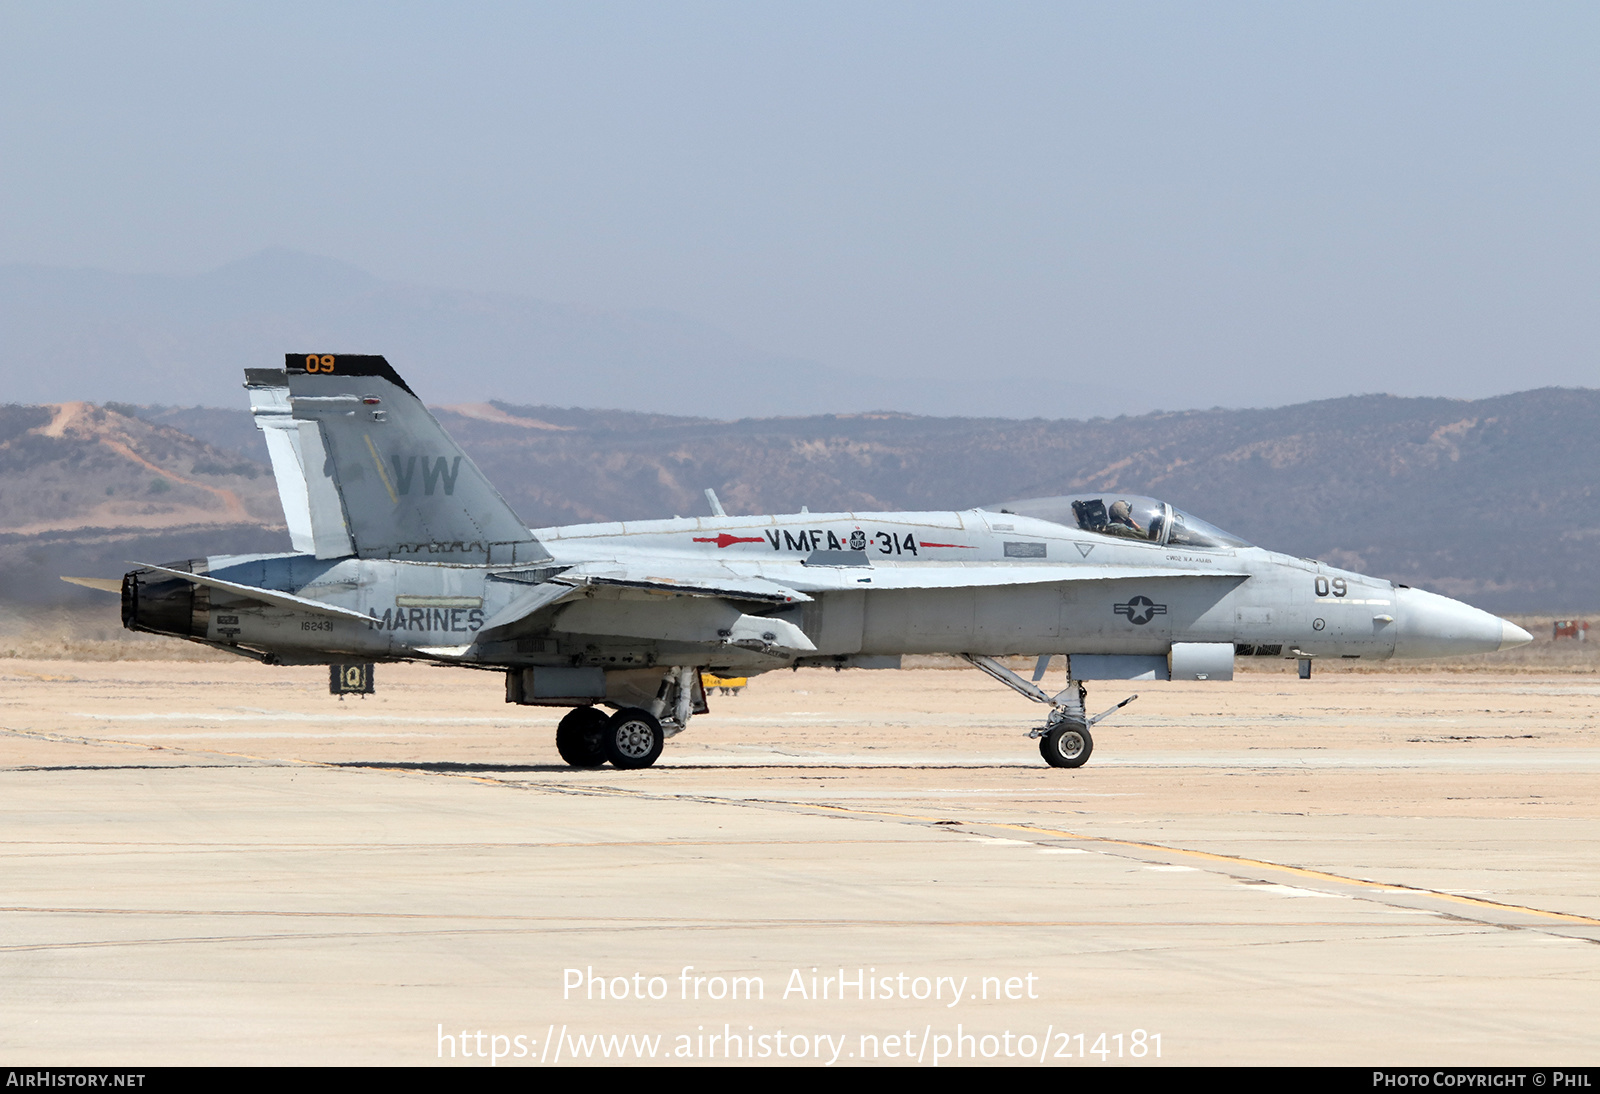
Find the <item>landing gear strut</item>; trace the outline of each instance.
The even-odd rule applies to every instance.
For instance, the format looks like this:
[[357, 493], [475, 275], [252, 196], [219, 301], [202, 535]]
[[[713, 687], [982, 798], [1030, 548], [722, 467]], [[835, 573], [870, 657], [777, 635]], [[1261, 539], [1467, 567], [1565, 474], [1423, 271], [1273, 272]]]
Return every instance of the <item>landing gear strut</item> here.
[[[1085, 764], [1092, 753], [1093, 743], [1090, 727], [1138, 698], [1135, 694], [1092, 718], [1085, 715], [1086, 688], [1080, 680], [1069, 680], [1067, 688], [1053, 696], [1011, 671], [998, 661], [986, 656], [963, 654], [964, 659], [995, 679], [1030, 699], [1052, 707], [1044, 727], [1030, 730], [1029, 736], [1040, 740], [1041, 755], [1052, 767], [1075, 768]], [[1048, 659], [1041, 656], [1037, 679], [1041, 678]]]

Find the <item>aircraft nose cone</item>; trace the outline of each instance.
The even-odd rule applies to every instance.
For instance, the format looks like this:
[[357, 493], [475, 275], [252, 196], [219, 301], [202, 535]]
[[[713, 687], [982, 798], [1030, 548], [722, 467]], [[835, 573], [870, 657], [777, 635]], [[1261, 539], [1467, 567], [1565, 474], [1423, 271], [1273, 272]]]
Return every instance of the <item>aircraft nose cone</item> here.
[[1450, 598], [1412, 588], [1396, 588], [1396, 608], [1395, 657], [1442, 657], [1497, 651], [1522, 645], [1532, 640], [1532, 636], [1521, 628], [1489, 613]]
[[1527, 644], [1532, 641], [1532, 635], [1522, 628], [1506, 620], [1502, 620], [1502, 640], [1499, 649], [1503, 650], [1513, 648]]

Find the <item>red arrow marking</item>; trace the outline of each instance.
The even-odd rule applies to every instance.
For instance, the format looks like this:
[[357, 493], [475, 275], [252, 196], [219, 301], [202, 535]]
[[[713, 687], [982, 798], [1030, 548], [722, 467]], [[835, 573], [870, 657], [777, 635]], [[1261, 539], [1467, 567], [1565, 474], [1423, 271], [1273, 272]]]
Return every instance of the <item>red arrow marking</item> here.
[[722, 533], [714, 538], [707, 538], [695, 537], [693, 542], [714, 543], [721, 549], [735, 543], [759, 543], [766, 542], [765, 537], [737, 537], [726, 533]]
[[926, 547], [954, 548], [969, 549], [977, 549], [972, 545], [966, 545], [939, 543], [935, 543], [926, 541], [922, 541], [921, 546]]

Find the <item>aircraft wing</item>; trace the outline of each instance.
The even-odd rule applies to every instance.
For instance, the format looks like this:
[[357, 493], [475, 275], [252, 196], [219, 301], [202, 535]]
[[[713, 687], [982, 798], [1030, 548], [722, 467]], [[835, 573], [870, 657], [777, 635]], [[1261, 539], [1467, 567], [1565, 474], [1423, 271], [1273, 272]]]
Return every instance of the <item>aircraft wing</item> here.
[[812, 598], [796, 588], [765, 576], [740, 577], [689, 573], [678, 575], [670, 574], [671, 565], [656, 564], [641, 568], [625, 568], [605, 566], [575, 568], [557, 580], [569, 579], [583, 584], [619, 586], [680, 595], [721, 597], [728, 599], [765, 602], [776, 604], [808, 602]]
[[[585, 562], [572, 566], [527, 588], [485, 621], [483, 635], [518, 623], [544, 610], [582, 599], [585, 589], [603, 585], [696, 599], [701, 607], [686, 604], [675, 614], [682, 626], [694, 630], [693, 620], [711, 608], [705, 602], [716, 599], [739, 617], [732, 623], [712, 630], [742, 634], [744, 629], [768, 635], [772, 642], [794, 649], [813, 648], [800, 631], [778, 619], [742, 615], [726, 601], [760, 602], [765, 608], [811, 601], [809, 593], [867, 588], [889, 590], [931, 589], [1120, 580], [1161, 580], [1179, 578], [1219, 578], [1236, 583], [1249, 576], [1241, 572], [1206, 569], [1108, 565], [1039, 566], [984, 563], [877, 565], [768, 565], [758, 574], [737, 575], [730, 568], [657, 558], [642, 560]], [[643, 625], [654, 637], [659, 621]], [[507, 572], [500, 579], [517, 581], [516, 572]]]
[[485, 620], [479, 633], [485, 634], [509, 625], [534, 614], [540, 610], [577, 595], [582, 585], [552, 579], [536, 585], [517, 595], [502, 608]]
[[[758, 602], [771, 605], [805, 602], [813, 599], [804, 593], [761, 576], [740, 577], [719, 571], [713, 572], [690, 566], [681, 573], [671, 573], [672, 565], [659, 562], [630, 566], [619, 563], [601, 562], [575, 565], [528, 588], [485, 621], [481, 631], [485, 633], [513, 624], [544, 609], [578, 597], [587, 586], [607, 586], [636, 589], [670, 595]], [[501, 579], [517, 580], [512, 574], [504, 574]]]
[[757, 602], [770, 606], [811, 602], [811, 593], [869, 588], [884, 590], [933, 589], [1119, 580], [1163, 580], [1183, 578], [1220, 578], [1240, 582], [1248, 576], [1245, 572], [1193, 567], [1178, 568], [1114, 565], [1019, 565], [1000, 563], [927, 563], [826, 566], [792, 564], [762, 567], [760, 574], [736, 575], [723, 567], [709, 568], [662, 559], [643, 561], [582, 562], [528, 589], [484, 622], [484, 633], [515, 623], [547, 608], [578, 597], [585, 587], [608, 586], [638, 589], [671, 595]]

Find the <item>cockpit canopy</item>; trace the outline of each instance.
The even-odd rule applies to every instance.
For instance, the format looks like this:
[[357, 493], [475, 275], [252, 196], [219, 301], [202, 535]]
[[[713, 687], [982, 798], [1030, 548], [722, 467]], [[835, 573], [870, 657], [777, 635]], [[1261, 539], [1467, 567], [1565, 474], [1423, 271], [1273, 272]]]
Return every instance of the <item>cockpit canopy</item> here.
[[1132, 494], [1106, 492], [1102, 493], [1019, 500], [985, 508], [995, 511], [1031, 517], [1106, 536], [1164, 545], [1197, 548], [1233, 548], [1253, 545], [1208, 523], [1156, 499]]

